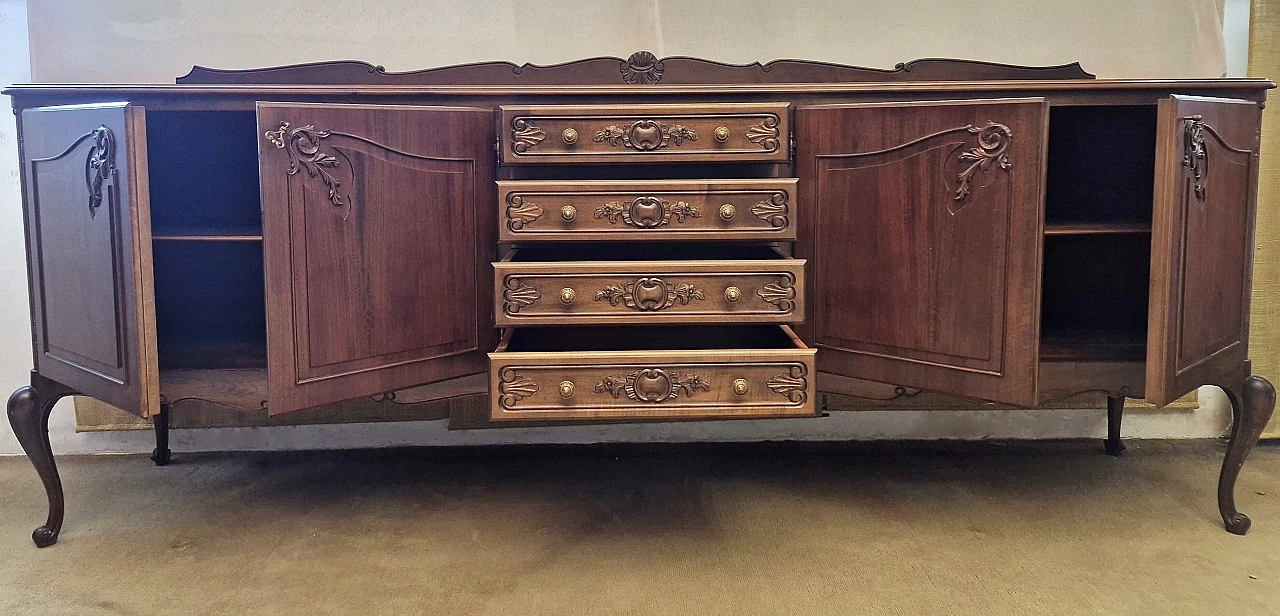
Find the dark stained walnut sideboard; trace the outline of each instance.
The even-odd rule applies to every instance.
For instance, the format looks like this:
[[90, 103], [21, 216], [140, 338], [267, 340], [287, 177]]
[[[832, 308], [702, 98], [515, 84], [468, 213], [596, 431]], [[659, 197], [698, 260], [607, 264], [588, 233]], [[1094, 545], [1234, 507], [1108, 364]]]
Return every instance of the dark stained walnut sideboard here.
[[824, 417], [825, 395], [918, 389], [1027, 408], [1084, 392], [1105, 392], [1109, 400], [1107, 453], [1118, 454], [1125, 397], [1165, 405], [1206, 383], [1226, 390], [1234, 417], [1217, 496], [1227, 530], [1243, 535], [1251, 523], [1233, 504], [1235, 479], [1274, 409], [1274, 388], [1249, 372], [1248, 331], [1261, 112], [1271, 81], [1254, 79], [1098, 80], [1077, 66], [1023, 67], [957, 60], [920, 60], [886, 70], [789, 60], [739, 66], [639, 52], [626, 59], [596, 58], [552, 66], [482, 63], [396, 74], [360, 62], [334, 62], [249, 70], [195, 69], [172, 85], [17, 85], [6, 89], [18, 117], [35, 370], [7, 404], [12, 427], [47, 488], [49, 519], [32, 536], [39, 547], [55, 543], [63, 522], [63, 493], [48, 438], [47, 417], [58, 398], [78, 393], [156, 420], [156, 463], [166, 464], [170, 407], [191, 398], [279, 414], [418, 387], [467, 381], [488, 394], [487, 427], [652, 421]]

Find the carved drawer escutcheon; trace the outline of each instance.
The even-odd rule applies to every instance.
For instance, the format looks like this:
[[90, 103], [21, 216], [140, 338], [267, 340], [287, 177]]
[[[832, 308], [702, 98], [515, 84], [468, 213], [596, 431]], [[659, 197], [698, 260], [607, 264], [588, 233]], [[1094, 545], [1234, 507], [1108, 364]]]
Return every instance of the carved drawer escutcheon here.
[[[586, 105], [502, 106], [501, 158], [504, 164], [539, 163], [692, 162], [785, 162], [790, 160], [790, 132], [789, 105], [784, 103], [733, 103], [707, 104], [690, 103], [658, 105]], [[563, 138], [546, 139], [546, 135], [559, 135]]]
[[515, 180], [498, 182], [502, 221], [499, 227], [500, 240], [514, 242], [583, 241], [636, 241], [673, 240], [726, 241], [746, 240], [789, 241], [797, 237], [794, 225], [796, 180], [791, 178], [741, 180], [624, 180], [590, 181]]
[[802, 292], [803, 259], [779, 258], [770, 260], [646, 261], [505, 261], [493, 263], [497, 277], [495, 320], [497, 326], [687, 323], [799, 323], [803, 318]]
[[702, 377], [695, 374], [682, 374], [673, 370], [658, 368], [642, 368], [625, 375], [608, 376], [598, 382], [594, 388], [595, 393], [607, 393], [615, 398], [623, 395], [632, 400], [640, 402], [659, 403], [678, 398], [682, 395], [687, 398], [693, 397], [696, 391], [711, 392], [711, 385]]

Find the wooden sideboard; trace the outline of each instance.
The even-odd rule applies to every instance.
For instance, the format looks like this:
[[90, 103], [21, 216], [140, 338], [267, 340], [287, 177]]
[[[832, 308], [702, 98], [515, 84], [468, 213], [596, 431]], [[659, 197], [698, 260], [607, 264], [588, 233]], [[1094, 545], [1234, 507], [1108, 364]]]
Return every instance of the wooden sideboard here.
[[861, 395], [878, 387], [919, 389], [1028, 407], [1089, 390], [1109, 394], [1109, 454], [1121, 451], [1120, 420], [1126, 396], [1164, 405], [1206, 383], [1223, 387], [1233, 407], [1233, 427], [1219, 484], [1219, 505], [1227, 530], [1243, 535], [1250, 523], [1232, 501], [1236, 476], [1274, 409], [1275, 390], [1248, 368], [1248, 325], [1260, 119], [1269, 80], [1099, 80], [1075, 66], [1021, 67], [957, 60], [921, 60], [885, 70], [788, 60], [738, 66], [641, 52], [626, 58], [596, 58], [554, 66], [484, 63], [397, 74], [353, 61], [236, 71], [197, 68], [173, 85], [16, 85], [7, 89], [18, 117], [32, 312], [34, 371], [7, 404], [11, 424], [48, 490], [49, 518], [32, 536], [40, 547], [56, 542], [63, 520], [63, 496], [47, 433], [48, 413], [61, 396], [84, 394], [157, 421], [157, 464], [168, 461], [167, 422], [171, 407], [191, 398], [278, 414], [487, 373], [489, 426], [823, 416], [825, 392]]

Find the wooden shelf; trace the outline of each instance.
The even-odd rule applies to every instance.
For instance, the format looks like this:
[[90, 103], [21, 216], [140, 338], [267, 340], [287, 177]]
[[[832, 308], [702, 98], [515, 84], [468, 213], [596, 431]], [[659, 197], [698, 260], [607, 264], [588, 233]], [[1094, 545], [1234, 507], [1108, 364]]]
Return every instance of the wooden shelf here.
[[1152, 226], [1148, 223], [1068, 223], [1056, 222], [1054, 223], [1046, 223], [1044, 227], [1044, 234], [1048, 236], [1073, 235], [1133, 234], [1149, 234]]
[[1064, 334], [1042, 335], [1040, 346], [1040, 361], [1142, 361], [1145, 357], [1147, 348], [1145, 340], [1135, 337], [1116, 334], [1099, 333], [1081, 334]]
[[263, 240], [261, 229], [249, 227], [216, 228], [218, 227], [202, 228], [181, 228], [153, 229], [152, 241], [192, 241], [259, 242]]

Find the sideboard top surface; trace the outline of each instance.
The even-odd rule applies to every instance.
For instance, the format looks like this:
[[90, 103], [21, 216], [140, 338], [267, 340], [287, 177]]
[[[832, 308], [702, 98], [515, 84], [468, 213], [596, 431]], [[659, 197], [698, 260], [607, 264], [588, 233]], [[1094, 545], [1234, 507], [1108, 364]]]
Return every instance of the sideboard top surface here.
[[360, 61], [333, 61], [249, 69], [216, 69], [197, 66], [171, 84], [15, 84], [2, 91], [13, 97], [15, 108], [113, 97], [162, 105], [241, 107], [254, 101], [299, 99], [330, 101], [363, 98], [387, 101], [445, 97], [489, 102], [539, 98], [611, 97], [617, 99], [658, 99], [675, 101], [713, 97], [753, 98], [782, 95], [812, 102], [850, 99], [1005, 96], [1045, 96], [1054, 104], [1127, 103], [1175, 92], [1242, 97], [1261, 102], [1274, 82], [1263, 79], [1097, 79], [1076, 63], [1053, 66], [1022, 66], [970, 60], [925, 58], [899, 64], [889, 70], [806, 60], [776, 60], [766, 63], [732, 64], [682, 56], [660, 58], [643, 50], [627, 58], [597, 57], [550, 65], [485, 62], [390, 73], [382, 67]]

